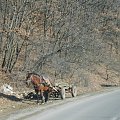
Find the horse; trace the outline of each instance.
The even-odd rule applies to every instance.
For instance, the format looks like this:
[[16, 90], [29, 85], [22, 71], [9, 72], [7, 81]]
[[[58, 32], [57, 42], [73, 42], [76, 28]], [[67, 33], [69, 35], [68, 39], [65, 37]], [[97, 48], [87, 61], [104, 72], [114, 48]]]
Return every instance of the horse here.
[[41, 100], [42, 100], [41, 103], [47, 102], [48, 101], [48, 97], [49, 95], [48, 94], [50, 90], [51, 92], [52, 86], [50, 80], [48, 79], [45, 80], [44, 76], [41, 76], [35, 73], [28, 73], [26, 77], [26, 83], [29, 88], [31, 82], [34, 87], [35, 92], [37, 96], [37, 102], [39, 105], [39, 94], [40, 92]]

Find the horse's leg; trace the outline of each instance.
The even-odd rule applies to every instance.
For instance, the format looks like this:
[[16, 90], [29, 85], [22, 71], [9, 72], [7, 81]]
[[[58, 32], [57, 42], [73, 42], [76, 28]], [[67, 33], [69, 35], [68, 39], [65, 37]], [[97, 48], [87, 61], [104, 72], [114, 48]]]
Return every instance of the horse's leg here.
[[41, 90], [40, 93], [42, 102], [41, 100], [41, 103], [43, 103], [45, 102], [44, 94], [44, 91]]
[[34, 85], [34, 89], [36, 94], [37, 100], [37, 104], [39, 104], [39, 92], [38, 87], [37, 89]]
[[39, 104], [39, 93], [38, 95], [39, 91], [37, 94], [37, 104]]
[[49, 99], [49, 91], [47, 89], [44, 93], [45, 98], [45, 102], [47, 102]]
[[37, 90], [35, 90], [37, 99], [37, 104], [39, 104], [39, 91]]

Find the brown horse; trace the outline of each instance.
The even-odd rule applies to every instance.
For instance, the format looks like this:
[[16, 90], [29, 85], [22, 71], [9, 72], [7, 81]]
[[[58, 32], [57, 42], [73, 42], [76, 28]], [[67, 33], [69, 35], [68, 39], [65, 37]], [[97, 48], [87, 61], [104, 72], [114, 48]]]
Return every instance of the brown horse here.
[[52, 88], [51, 82], [47, 79], [46, 81], [44, 78], [44, 77], [34, 73], [28, 73], [26, 79], [26, 83], [29, 88], [30, 83], [32, 83], [34, 87], [35, 92], [37, 96], [37, 103], [39, 103], [39, 92], [41, 97], [42, 103], [49, 101], [48, 100], [48, 94], [49, 92]]

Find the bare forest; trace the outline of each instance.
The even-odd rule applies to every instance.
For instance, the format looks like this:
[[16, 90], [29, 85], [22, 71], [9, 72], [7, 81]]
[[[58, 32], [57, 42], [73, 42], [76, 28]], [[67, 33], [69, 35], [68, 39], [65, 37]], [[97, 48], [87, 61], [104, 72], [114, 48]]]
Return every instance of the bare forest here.
[[27, 71], [34, 72], [40, 74], [44, 74], [50, 77], [53, 82], [60, 81], [58, 80], [65, 81], [84, 87], [93, 86], [95, 82], [101, 83], [102, 81], [107, 82], [111, 81], [113, 83], [117, 81], [119, 85], [120, 75], [120, 0], [0, 0], [0, 68], [2, 73], [7, 74], [14, 77], [11, 78], [17, 81], [18, 80], [23, 80]]

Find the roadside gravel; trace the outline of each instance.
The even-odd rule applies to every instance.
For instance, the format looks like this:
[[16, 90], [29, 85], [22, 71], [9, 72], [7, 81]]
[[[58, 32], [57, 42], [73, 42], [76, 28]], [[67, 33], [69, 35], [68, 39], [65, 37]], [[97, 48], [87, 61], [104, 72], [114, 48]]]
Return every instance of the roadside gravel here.
[[[37, 114], [38, 112], [42, 112], [46, 110], [46, 109], [53, 108], [53, 109], [57, 106], [59, 105], [66, 104], [69, 102], [72, 102], [82, 98], [91, 96], [100, 93], [98, 94], [105, 92], [113, 91], [114, 90], [119, 89], [119, 87], [114, 87], [116, 88], [112, 87], [114, 88], [101, 89], [103, 90], [93, 92], [85, 93], [78, 96], [74, 98], [68, 97], [64, 100], [56, 99], [57, 100], [51, 99], [50, 99], [48, 103], [39, 105], [37, 105], [35, 101], [31, 101], [27, 100], [20, 101], [18, 102], [12, 101], [12, 103], [7, 105], [6, 108], [0, 110], [3, 110], [1, 111], [0, 112], [0, 120], [21, 120], [25, 118], [27, 116], [31, 116], [33, 114]], [[11, 102], [10, 100], [9, 102]]]

